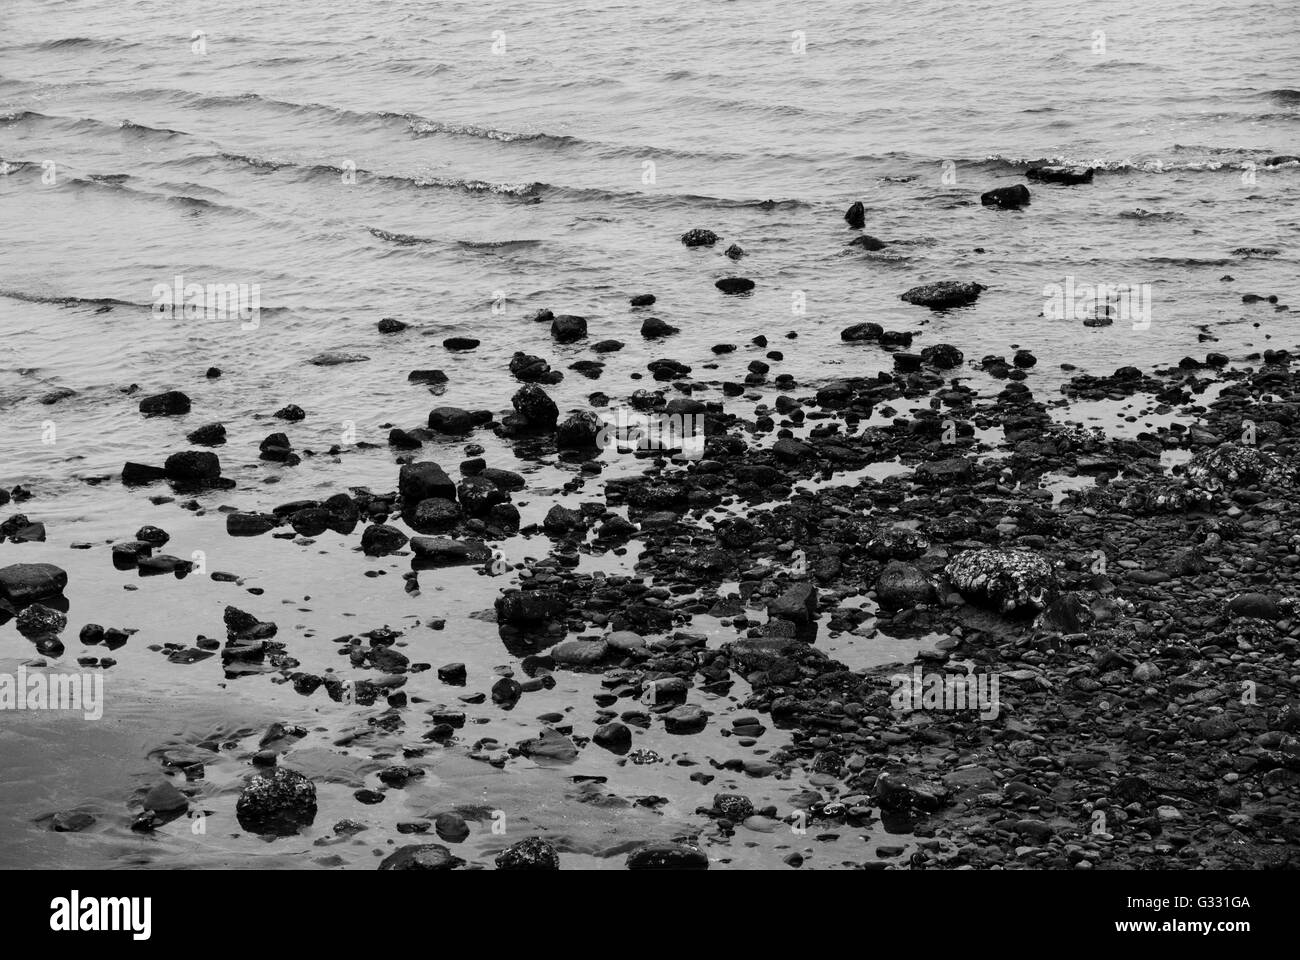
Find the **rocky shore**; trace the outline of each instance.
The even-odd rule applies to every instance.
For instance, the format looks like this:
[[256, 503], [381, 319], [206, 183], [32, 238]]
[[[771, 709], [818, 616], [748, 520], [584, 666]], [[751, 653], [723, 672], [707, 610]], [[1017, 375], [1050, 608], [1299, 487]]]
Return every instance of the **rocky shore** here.
[[[779, 371], [783, 353], [760, 335], [747, 345], [719, 343], [706, 369], [671, 357], [672, 326], [653, 319], [654, 295], [637, 292], [628, 311], [665, 352], [639, 376], [652, 382], [625, 396], [592, 393], [589, 408], [562, 412], [546, 390], [566, 375], [522, 350], [497, 376], [513, 380], [509, 410], [432, 407], [426, 423], [391, 426], [392, 488], [375, 491], [340, 481], [333, 497], [286, 502], [269, 511], [224, 506], [212, 512], [228, 536], [303, 540], [338, 533], [369, 557], [409, 556], [408, 593], [450, 566], [482, 567], [488, 612], [517, 667], [509, 676], [468, 676], [464, 662], [412, 663], [396, 630], [374, 629], [337, 638], [351, 671], [308, 672], [268, 614], [227, 607], [224, 636], [159, 649], [178, 668], [213, 659], [228, 682], [271, 673], [302, 696], [354, 703], [376, 725], [402, 730], [411, 752], [379, 773], [385, 790], [423, 777], [419, 758], [446, 750], [498, 767], [536, 759], [562, 766], [581, 754], [605, 750], [611, 764], [663, 762], [636, 752], [634, 730], [659, 729], [683, 742], [712, 727], [740, 747], [714, 767], [756, 780], [801, 778], [810, 786], [781, 808], [729, 790], [694, 812], [695, 829], [670, 840], [628, 837], [627, 868], [708, 868], [701, 841], [783, 829], [808, 838], [882, 824], [912, 846], [862, 846], [857, 865], [872, 869], [1176, 869], [1297, 867], [1300, 836], [1300, 496], [1300, 376], [1285, 349], [1233, 359], [1210, 353], [1167, 368], [1075, 375], [1055, 397], [1033, 389], [1037, 364], [1062, 361], [1048, 347], [974, 359], [947, 342], [911, 352], [913, 334], [863, 322], [842, 331], [843, 350], [887, 351], [893, 371], [803, 385]], [[68, 621], [64, 569], [21, 561], [0, 568], [0, 616], [34, 645], [32, 668], [74, 660], [84, 668], [109, 668], [130, 630]], [[258, 443], [261, 460], [288, 469], [321, 452], [295, 449], [289, 428], [306, 414], [292, 404], [274, 414], [286, 427], [262, 438], [235, 435], [216, 422], [188, 432], [190, 447], [124, 466], [120, 482], [197, 512], [212, 491], [239, 491], [219, 460], [225, 442]], [[240, 828], [256, 835], [291, 836], [316, 819], [316, 787], [280, 757], [308, 732], [289, 716], [262, 737], [236, 808]], [[445, 843], [403, 843], [379, 869], [557, 869], [564, 851], [542, 829], [478, 863], [452, 852], [467, 822], [451, 814], [427, 824]], [[702, 449], [641, 449], [635, 470], [612, 471], [602, 412], [614, 407], [703, 423]], [[518, 708], [564, 673], [587, 675], [596, 693], [572, 715], [542, 715], [536, 737], [509, 744], [475, 737], [473, 717]], [[514, 500], [529, 493], [525, 474], [488, 461], [475, 433], [493, 432], [524, 462], [554, 462], [583, 500], [579, 509], [554, 504], [540, 524], [524, 524]], [[164, 520], [112, 544], [116, 569], [186, 577], [194, 564], [168, 552]], [[829, 638], [915, 638], [917, 661], [865, 667], [840, 662], [822, 649]], [[133, 829], [149, 833], [185, 813], [202, 765], [175, 788], [167, 778], [132, 810]], [[1162, 425], [1120, 436], [1069, 422], [1076, 404], [1131, 401]], [[987, 287], [964, 278], [899, 291], [920, 313], [965, 309]], [[900, 698], [900, 675], [995, 692], [996, 700], [954, 708], [942, 699]], [[39, 499], [18, 488], [1, 531], [14, 545], [47, 539]], [[547, 330], [558, 343], [584, 342], [585, 319], [545, 311], [518, 321], [521, 340]], [[705, 228], [681, 237], [693, 254], [731, 270], [744, 253]], [[139, 399], [139, 416], [188, 415], [191, 398], [175, 390]], [[431, 669], [448, 689], [446, 704], [406, 697], [407, 678]], [[1024, 186], [985, 194], [984, 205], [1013, 210], [1031, 202]], [[1031, 180], [1086, 186], [1092, 172], [1045, 168]], [[716, 279], [714, 296], [747, 296], [755, 282], [733, 275]], [[547, 545], [535, 563], [510, 559], [520, 537]], [[602, 573], [598, 559], [631, 554], [634, 574]], [[445, 372], [413, 370], [411, 384], [437, 391]], [[51, 826], [74, 832], [91, 824], [59, 811]], [[845, 217], [854, 231], [868, 222], [859, 203]], [[778, 750], [758, 738], [771, 727], [785, 734]], [[310, 363], [364, 362], [365, 356], [320, 356]], [[573, 369], [596, 379], [602, 364], [587, 359]], [[402, 325], [383, 320], [378, 336], [402, 335]], [[622, 345], [603, 340], [590, 348], [598, 358]], [[375, 799], [357, 790], [357, 817]], [[478, 341], [459, 339], [446, 350], [473, 350]], [[886, 245], [862, 233], [857, 246]]]

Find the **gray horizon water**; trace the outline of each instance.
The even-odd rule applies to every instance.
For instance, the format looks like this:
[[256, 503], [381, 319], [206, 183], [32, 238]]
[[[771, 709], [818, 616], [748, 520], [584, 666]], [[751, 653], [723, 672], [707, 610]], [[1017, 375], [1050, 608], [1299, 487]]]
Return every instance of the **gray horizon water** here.
[[[203, 839], [180, 827], [148, 841], [128, 831], [127, 801], [162, 775], [151, 751], [219, 736], [241, 745], [209, 770], [206, 807], [228, 817], [249, 750], [273, 719], [320, 727], [308, 745], [323, 750], [365, 712], [253, 676], [224, 682], [219, 659], [174, 666], [146, 646], [218, 635], [227, 602], [277, 622], [304, 670], [346, 669], [329, 638], [385, 625], [407, 628], [411, 660], [470, 664], [470, 690], [489, 687], [493, 667], [519, 664], [474, 612], [488, 608], [501, 583], [468, 568], [423, 575], [420, 597], [402, 591], [403, 558], [366, 559], [333, 532], [311, 544], [227, 538], [219, 506], [259, 509], [366, 485], [383, 492], [397, 485], [387, 426], [417, 427], [437, 404], [506, 411], [517, 385], [505, 370], [514, 350], [539, 354], [567, 376], [550, 391], [564, 411], [602, 390], [617, 402], [648, 381], [629, 379], [655, 357], [680, 359], [705, 383], [742, 379], [764, 333], [805, 396], [827, 380], [891, 369], [891, 355], [874, 345], [841, 343], [842, 328], [866, 320], [962, 348], [969, 366], [954, 373], [985, 394], [1001, 386], [968, 363], [1028, 347], [1040, 360], [1027, 382], [1041, 400], [1058, 400], [1066, 363], [1098, 375], [1130, 363], [1148, 370], [1217, 349], [1234, 359], [1300, 344], [1290, 312], [1240, 301], [1243, 293], [1295, 295], [1300, 164], [1264, 162], [1300, 152], [1300, 67], [1295, 6], [1277, 1], [1233, 8], [1196, 0], [1146, 10], [1108, 0], [1077, 9], [994, 0], [900, 4], [719, 4], [383, 3], [224, 4], [8, 0], [0, 14], [0, 208], [7, 230], [0, 256], [0, 486], [30, 485], [34, 499], [2, 508], [46, 523], [49, 542], [0, 545], [0, 563], [47, 560], [70, 572], [66, 666], [82, 652], [75, 633], [86, 621], [138, 629], [105, 676], [111, 706], [100, 726], [55, 716], [3, 718], [0, 747], [15, 773], [0, 789], [0, 866], [276, 864], [368, 866], [397, 821], [459, 803], [518, 811], [537, 800], [539, 829], [572, 831], [575, 863], [610, 867], [619, 844], [671, 831], [735, 774], [698, 786], [687, 767], [612, 767], [588, 748], [573, 769], [502, 771], [449, 755], [439, 788], [367, 808], [350, 798], [357, 769], [328, 780], [313, 836], [269, 845], [215, 826]], [[124, 489], [115, 479], [125, 460], [159, 463], [199, 424], [221, 420], [231, 439], [216, 451], [237, 489], [203, 495], [198, 513], [148, 500], [165, 488]], [[1044, 287], [1064, 282], [1151, 285], [1153, 321], [1146, 330], [1044, 319]], [[149, 522], [173, 534], [166, 553], [205, 552], [208, 570], [233, 570], [264, 595], [201, 577], [139, 579], [112, 569], [106, 544]], [[259, 287], [260, 323], [158, 316], [153, 289], [174, 279]], [[517, 460], [508, 444], [478, 431], [490, 465], [525, 472], [524, 522], [540, 520], [551, 504], [600, 500], [598, 482], [564, 493], [571, 469]], [[511, 715], [475, 707], [490, 722], [464, 731], [511, 743], [537, 732], [536, 715], [589, 702], [594, 679], [562, 675], [556, 689], [527, 697]], [[1016, 183], [1040, 159], [1097, 166], [1094, 183], [1073, 188], [1034, 183], [1024, 211], [981, 207], [982, 191]], [[571, 774], [610, 775], [610, 790], [670, 796], [669, 814], [605, 810], [572, 797]], [[972, 307], [936, 315], [897, 299], [909, 286], [945, 278], [974, 279], [989, 288]], [[280, 429], [301, 449], [346, 448], [287, 469], [258, 461], [258, 442]], [[526, 316], [539, 307], [588, 317], [589, 340], [560, 346]], [[723, 738], [671, 738], [656, 729], [637, 741], [666, 755], [726, 756]], [[90, 834], [52, 835], [31, 818], [84, 804], [100, 818]], [[173, 388], [193, 397], [185, 417], [140, 418], [138, 397]], [[868, 208], [865, 232], [895, 243], [873, 255], [852, 247], [842, 212], [859, 198]], [[594, 381], [567, 368], [606, 337], [627, 342]], [[367, 816], [372, 829], [338, 846], [312, 847], [337, 818]], [[0, 627], [0, 671], [11, 671], [33, 651], [11, 624]], [[405, 379], [412, 368], [443, 368], [451, 379], [439, 397]], [[454, 474], [465, 443], [447, 440], [420, 451]], [[778, 803], [798, 785], [740, 778], [740, 788]], [[682, 328], [666, 341], [643, 342], [638, 327], [651, 314]], [[436, 703], [455, 699], [428, 671], [406, 687]], [[712, 281], [734, 274], [755, 280], [753, 296], [722, 297]], [[304, 362], [324, 350], [365, 354], [368, 362], [323, 368]], [[717, 248], [685, 249], [677, 238], [699, 226], [722, 235]], [[726, 854], [751, 867], [781, 862], [770, 847]], [[548, 553], [541, 537], [506, 548], [512, 563]], [[454, 334], [483, 340], [477, 351], [451, 354], [440, 342]], [[297, 425], [270, 418], [289, 402], [308, 411]], [[375, 332], [383, 316], [414, 325], [396, 337]], [[659, 298], [651, 310], [629, 310], [627, 297], [649, 291]], [[636, 549], [594, 563], [630, 572]], [[480, 855], [498, 841], [479, 826], [468, 844]], [[574, 729], [589, 734], [591, 708], [573, 710]], [[721, 254], [734, 241], [748, 254], [735, 264]], [[719, 359], [709, 348], [723, 341], [741, 348]], [[445, 615], [445, 632], [412, 626]], [[1133, 410], [1106, 409], [1107, 429]]]

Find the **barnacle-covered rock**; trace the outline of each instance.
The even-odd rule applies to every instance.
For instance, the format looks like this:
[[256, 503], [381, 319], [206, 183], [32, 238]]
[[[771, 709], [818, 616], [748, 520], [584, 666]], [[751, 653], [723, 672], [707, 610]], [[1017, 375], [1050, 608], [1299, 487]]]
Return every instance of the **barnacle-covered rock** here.
[[846, 541], [858, 543], [871, 558], [884, 561], [894, 559], [907, 560], [914, 559], [924, 554], [929, 548], [929, 540], [917, 531], [903, 527], [880, 527], [868, 524], [857, 523], [847, 532]]
[[1155, 482], [1126, 486], [1116, 503], [1121, 510], [1140, 515], [1183, 512], [1205, 507], [1214, 501], [1213, 493], [1205, 488], [1185, 485], [1176, 481]]
[[1231, 620], [1220, 635], [1219, 645], [1224, 647], [1269, 648], [1276, 644], [1279, 638], [1279, 634], [1276, 624], [1267, 619], [1252, 617], [1242, 617]]
[[1056, 592], [1057, 583], [1051, 564], [1034, 553], [1016, 550], [979, 549], [964, 551], [945, 567], [946, 576], [958, 590], [969, 598], [983, 600], [996, 606], [1004, 613], [1022, 609], [1043, 609]]
[[300, 773], [284, 767], [276, 767], [250, 779], [244, 787], [236, 804], [236, 818], [244, 829], [254, 833], [287, 836], [313, 823], [317, 810], [316, 791], [312, 782]]
[[1057, 533], [1061, 528], [1062, 522], [1060, 518], [1051, 511], [1029, 503], [1016, 503], [1007, 508], [1007, 515], [1015, 520], [1019, 532], [1024, 534], [1051, 535]]
[[1216, 491], [1257, 483], [1277, 484], [1286, 482], [1294, 476], [1294, 470], [1274, 456], [1253, 446], [1226, 443], [1194, 455], [1185, 468], [1189, 483], [1203, 490]]
[[940, 517], [930, 521], [925, 527], [925, 531], [930, 539], [945, 542], [976, 538], [980, 531], [980, 525], [973, 517], [957, 514], [944, 517]]

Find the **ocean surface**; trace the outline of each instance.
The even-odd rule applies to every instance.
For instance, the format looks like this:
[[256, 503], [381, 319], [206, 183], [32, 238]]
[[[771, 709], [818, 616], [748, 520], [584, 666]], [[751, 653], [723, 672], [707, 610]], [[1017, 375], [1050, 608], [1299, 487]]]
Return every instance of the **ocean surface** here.
[[[459, 3], [428, 0], [210, 4], [121, 0], [4, 0], [0, 23], [0, 486], [28, 485], [34, 498], [6, 508], [47, 524], [48, 542], [0, 545], [0, 563], [46, 560], [69, 570], [68, 665], [83, 622], [139, 628], [106, 676], [109, 705], [98, 725], [61, 715], [0, 716], [0, 866], [259, 864], [370, 867], [401, 821], [456, 807], [482, 814], [467, 845], [483, 856], [502, 845], [482, 811], [503, 810], [558, 838], [576, 864], [611, 867], [628, 843], [677, 832], [723, 783], [695, 784], [689, 764], [614, 767], [589, 753], [565, 772], [488, 766], [449, 752], [420, 787], [375, 808], [351, 799], [403, 740], [342, 747], [367, 711], [297, 694], [268, 675], [223, 680], [218, 660], [175, 666], [147, 646], [218, 635], [227, 602], [275, 620], [305, 670], [340, 667], [332, 637], [388, 624], [404, 630], [412, 660], [467, 662], [474, 690], [517, 665], [490, 625], [469, 615], [490, 608], [501, 582], [468, 568], [423, 575], [420, 596], [402, 590], [403, 558], [367, 559], [333, 532], [310, 543], [227, 538], [220, 505], [259, 509], [363, 486], [393, 490], [397, 473], [387, 429], [420, 426], [436, 404], [507, 412], [517, 384], [505, 370], [516, 349], [543, 356], [567, 377], [549, 390], [563, 409], [583, 407], [594, 390], [626, 398], [649, 360], [667, 356], [691, 365], [698, 381], [742, 380], [763, 333], [804, 396], [828, 380], [893, 368], [878, 345], [841, 343], [840, 330], [863, 320], [917, 333], [914, 348], [953, 342], [973, 361], [1027, 347], [1039, 358], [1027, 385], [1050, 401], [1072, 373], [1167, 365], [1214, 349], [1240, 361], [1263, 349], [1300, 345], [1295, 315], [1241, 294], [1296, 296], [1300, 162], [1267, 162], [1300, 151], [1300, 10], [1293, 2], [957, 2]], [[325, 784], [315, 834], [273, 844], [233, 835], [232, 803], [262, 730], [277, 719], [317, 730], [298, 762]], [[115, 479], [125, 460], [159, 463], [199, 424], [223, 421], [231, 439], [216, 451], [237, 489], [201, 496], [197, 511], [150, 500], [164, 489], [125, 489]], [[147, 838], [129, 831], [132, 798], [164, 776], [159, 756], [216, 740], [229, 745], [199, 786], [214, 823], [203, 835], [174, 825]], [[1065, 283], [1150, 286], [1151, 324], [1099, 327], [1044, 317], [1045, 286]], [[240, 574], [242, 584], [137, 577], [112, 569], [107, 544], [149, 523], [173, 534], [166, 551]], [[540, 712], [573, 710], [575, 729], [589, 733], [593, 678], [570, 676], [509, 714], [480, 707], [482, 734], [509, 744], [537, 732]], [[600, 500], [598, 484], [564, 492], [572, 468], [517, 460], [507, 444], [480, 430], [489, 464], [526, 473], [523, 519], [539, 521], [551, 504]], [[159, 314], [155, 287], [184, 283], [256, 286], [259, 321]], [[1095, 166], [1094, 182], [1072, 187], [1030, 183], [1032, 204], [1017, 212], [981, 207], [982, 191], [1018, 183], [1041, 160]], [[988, 286], [975, 306], [935, 315], [898, 299], [912, 285], [951, 277]], [[743, 866], [770, 866], [811, 841], [784, 833], [713, 852]], [[589, 339], [561, 346], [527, 316], [541, 308], [588, 317]], [[724, 748], [721, 737], [673, 738], [650, 731], [645, 746], [698, 764]], [[277, 429], [317, 455], [290, 469], [259, 461], [257, 443]], [[138, 398], [174, 388], [194, 399], [190, 415], [143, 419]], [[595, 804], [571, 778], [588, 772], [622, 795], [668, 797], [668, 804]], [[50, 834], [35, 818], [71, 808], [93, 811], [97, 825], [85, 834]], [[853, 246], [842, 213], [856, 199], [866, 204], [866, 232], [889, 243], [875, 254]], [[566, 369], [607, 338], [626, 341], [595, 381]], [[33, 651], [11, 625], [0, 628], [0, 670], [11, 671]], [[411, 677], [407, 690], [436, 703], [455, 699], [429, 672]], [[405, 377], [412, 368], [442, 368], [450, 379], [438, 398]], [[884, 642], [843, 657], [854, 666], [906, 657]], [[423, 450], [454, 475], [465, 443], [449, 441]], [[732, 274], [755, 280], [752, 295], [727, 298], [712, 283]], [[717, 247], [686, 249], [678, 238], [692, 227], [717, 231]], [[682, 329], [653, 343], [638, 334], [646, 314]], [[506, 546], [511, 563], [547, 554], [545, 538]], [[329, 350], [366, 356], [365, 362], [319, 367], [305, 361]], [[368, 817], [369, 833], [331, 839], [330, 823]], [[1001, 386], [971, 366], [953, 374], [990, 393]], [[1130, 414], [1124, 406], [1083, 413], [1109, 428]], [[289, 426], [270, 415], [291, 402], [308, 414]], [[476, 351], [445, 351], [449, 336], [480, 338]], [[774, 804], [804, 784], [763, 784]], [[398, 336], [375, 331], [387, 316], [412, 324]], [[631, 571], [635, 544], [602, 568]], [[651, 311], [627, 306], [641, 292], [658, 296]], [[822, 864], [839, 863], [832, 845], [818, 844]], [[771, 385], [753, 389], [749, 404], [778, 394]]]

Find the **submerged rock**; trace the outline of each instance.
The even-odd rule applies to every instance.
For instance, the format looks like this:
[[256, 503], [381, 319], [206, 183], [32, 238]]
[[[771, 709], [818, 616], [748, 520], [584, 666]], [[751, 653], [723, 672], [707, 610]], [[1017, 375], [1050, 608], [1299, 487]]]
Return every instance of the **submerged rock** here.
[[1004, 209], [1017, 209], [1030, 202], [1030, 193], [1027, 187], [1022, 184], [1017, 184], [1012, 186], [998, 188], [985, 192], [981, 197], [981, 203], [985, 206], [993, 206]]
[[571, 315], [557, 315], [552, 319], [551, 335], [558, 343], [570, 343], [585, 338], [587, 334], [587, 322], [584, 317]]
[[139, 411], [147, 417], [179, 415], [189, 413], [191, 409], [191, 402], [189, 397], [180, 391], [170, 391], [143, 398], [139, 404]]
[[463, 865], [465, 861], [453, 855], [448, 848], [440, 844], [429, 843], [409, 845], [401, 847], [382, 860], [378, 869], [385, 871], [404, 870], [427, 871], [438, 871], [451, 870]]
[[738, 277], [726, 277], [720, 279], [715, 282], [715, 287], [726, 294], [739, 294], [748, 292], [753, 290], [755, 286], [754, 282], [748, 278]]
[[1046, 165], [1028, 169], [1025, 174], [1027, 178], [1044, 182], [1050, 182], [1070, 185], [1075, 184], [1089, 183], [1093, 181], [1094, 169], [1090, 167], [1070, 167]]
[[183, 451], [170, 455], [166, 460], [163, 468], [167, 479], [188, 482], [193, 482], [218, 479], [221, 473], [220, 461], [216, 454], [206, 451]]
[[678, 842], [654, 842], [648, 843], [629, 854], [626, 861], [627, 868], [631, 870], [695, 870], [708, 869], [709, 863], [707, 856], [699, 847]]
[[719, 238], [717, 234], [710, 230], [706, 229], [691, 229], [681, 236], [681, 241], [686, 247], [711, 246], [717, 242]]

